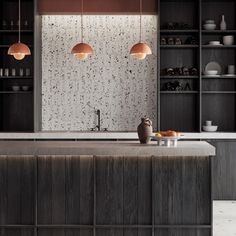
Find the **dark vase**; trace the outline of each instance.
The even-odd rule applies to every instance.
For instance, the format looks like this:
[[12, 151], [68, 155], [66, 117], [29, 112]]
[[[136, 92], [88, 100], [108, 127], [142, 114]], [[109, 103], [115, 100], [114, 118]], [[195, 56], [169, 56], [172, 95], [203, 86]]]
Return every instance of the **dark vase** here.
[[153, 133], [152, 122], [149, 118], [143, 118], [142, 117], [141, 122], [137, 129], [138, 133], [139, 140], [141, 144], [148, 144], [150, 141], [150, 135], [151, 137]]

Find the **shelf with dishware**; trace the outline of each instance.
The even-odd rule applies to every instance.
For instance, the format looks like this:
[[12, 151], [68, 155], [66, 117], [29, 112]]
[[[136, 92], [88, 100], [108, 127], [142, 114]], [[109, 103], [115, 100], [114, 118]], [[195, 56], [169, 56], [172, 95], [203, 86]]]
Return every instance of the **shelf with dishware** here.
[[[196, 1], [192, 0], [188, 1], [176, 0], [160, 0], [160, 27], [159, 42], [160, 40], [159, 53], [160, 57], [158, 74], [159, 80], [160, 117], [158, 125], [160, 130], [170, 129], [179, 130], [187, 132], [202, 131], [202, 126], [206, 120], [212, 120], [218, 127], [218, 131], [236, 132], [236, 109], [233, 104], [236, 102], [236, 74], [235, 70], [236, 58], [236, 2], [233, 0], [204, 0]], [[187, 70], [183, 72], [175, 68], [190, 68], [192, 67], [196, 68], [195, 74], [191, 74]], [[193, 39], [193, 43], [189, 40], [185, 43], [188, 38]], [[176, 120], [170, 118], [171, 116], [176, 117]], [[188, 88], [184, 89], [186, 84], [188, 84]]]
[[159, 46], [163, 49], [167, 48], [165, 49], [171, 48], [182, 49], [197, 48], [200, 46], [198, 45], [163, 45]]
[[165, 29], [161, 29], [160, 32], [160, 34], [181, 34], [185, 35], [196, 34], [200, 31], [196, 29], [177, 30]]
[[[33, 131], [34, 103], [34, 30], [35, 0], [20, 0], [21, 9], [20, 7], [21, 18], [19, 23], [19, 0], [2, 0], [0, 3], [0, 50], [1, 54], [0, 69], [0, 131], [10, 132], [15, 131]], [[31, 54], [30, 56], [26, 56], [23, 60], [17, 60], [8, 54], [8, 50], [11, 45], [18, 42], [19, 32], [19, 25], [21, 26], [20, 29], [21, 42], [26, 44], [30, 48]]]

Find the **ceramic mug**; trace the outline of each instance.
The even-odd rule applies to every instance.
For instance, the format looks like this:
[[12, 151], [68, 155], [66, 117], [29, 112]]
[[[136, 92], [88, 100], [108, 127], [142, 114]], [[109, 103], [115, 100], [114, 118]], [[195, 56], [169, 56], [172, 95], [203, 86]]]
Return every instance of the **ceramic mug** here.
[[228, 74], [233, 75], [235, 74], [235, 65], [228, 65]]
[[234, 43], [234, 37], [231, 35], [227, 35], [229, 36], [224, 36], [223, 39], [223, 44], [226, 45], [233, 45]]
[[206, 121], [206, 126], [212, 126], [212, 121]]

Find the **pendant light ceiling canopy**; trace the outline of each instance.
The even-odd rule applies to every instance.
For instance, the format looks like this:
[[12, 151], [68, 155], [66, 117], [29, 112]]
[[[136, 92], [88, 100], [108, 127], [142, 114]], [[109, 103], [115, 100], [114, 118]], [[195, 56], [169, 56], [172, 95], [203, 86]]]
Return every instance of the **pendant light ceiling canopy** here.
[[90, 45], [83, 42], [83, 11], [83, 0], [81, 0], [81, 40], [82, 42], [77, 44], [73, 47], [71, 52], [74, 56], [80, 60], [84, 60], [90, 55], [93, 53], [93, 50], [91, 46]]
[[8, 55], [14, 56], [13, 57], [17, 60], [21, 60], [25, 58], [25, 56], [30, 55], [31, 55], [31, 53], [29, 48], [26, 44], [22, 43], [21, 42], [21, 11], [21, 7], [20, 0], [19, 1], [19, 10], [18, 8], [19, 14], [19, 20], [18, 18], [19, 25], [19, 29], [18, 42], [11, 45], [9, 49], [8, 50]]
[[142, 60], [146, 58], [147, 55], [151, 55], [152, 53], [152, 52], [150, 48], [146, 43], [142, 42], [142, 0], [140, 0], [140, 42], [136, 44], [132, 47], [130, 51], [130, 55], [131, 55], [135, 56], [138, 60]]

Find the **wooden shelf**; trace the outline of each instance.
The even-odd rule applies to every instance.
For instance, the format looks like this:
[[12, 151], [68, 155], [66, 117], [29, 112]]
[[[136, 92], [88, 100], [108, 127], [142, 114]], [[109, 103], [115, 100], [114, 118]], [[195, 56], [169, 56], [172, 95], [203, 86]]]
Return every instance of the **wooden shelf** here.
[[236, 45], [229, 45], [231, 46], [223, 45], [218, 45], [220, 46], [214, 45], [202, 45], [202, 48], [205, 49], [232, 49], [230, 48], [235, 49], [236, 47]]
[[184, 76], [178, 76], [180, 75], [176, 76], [167, 76], [169, 75], [162, 76], [161, 74], [160, 78], [163, 79], [197, 79], [200, 77], [198, 76], [186, 76], [182, 75]]
[[236, 94], [236, 91], [202, 91], [203, 94]]
[[[10, 30], [12, 29], [7, 29], [3, 30], [0, 30], [0, 33], [11, 33], [18, 34], [18, 29]], [[30, 30], [21, 30], [21, 33], [25, 34], [24, 33], [30, 34], [28, 33], [34, 33], [34, 31], [29, 29]]]
[[225, 75], [219, 76], [207, 76], [203, 75], [202, 78], [205, 79], [236, 79], [236, 75], [234, 76], [223, 76]]
[[202, 33], [205, 34], [236, 34], [236, 30], [224, 30], [226, 31], [218, 30], [202, 30]]
[[0, 91], [0, 94], [29, 94], [33, 93], [33, 91]]
[[198, 45], [161, 45], [160, 48], [165, 48], [163, 49], [168, 48], [184, 49], [193, 48], [197, 48], [200, 46]]
[[198, 33], [199, 31], [195, 29], [189, 30], [173, 30], [164, 29], [160, 30], [160, 33], [163, 34], [183, 34], [188, 35], [194, 33]]
[[33, 79], [33, 76], [0, 76], [0, 80], [3, 79]]
[[200, 92], [197, 91], [161, 91], [161, 94], [196, 94]]
[[[0, 45], [0, 48], [8, 48], [12, 45]], [[33, 48], [33, 45], [28, 45], [29, 48]]]

